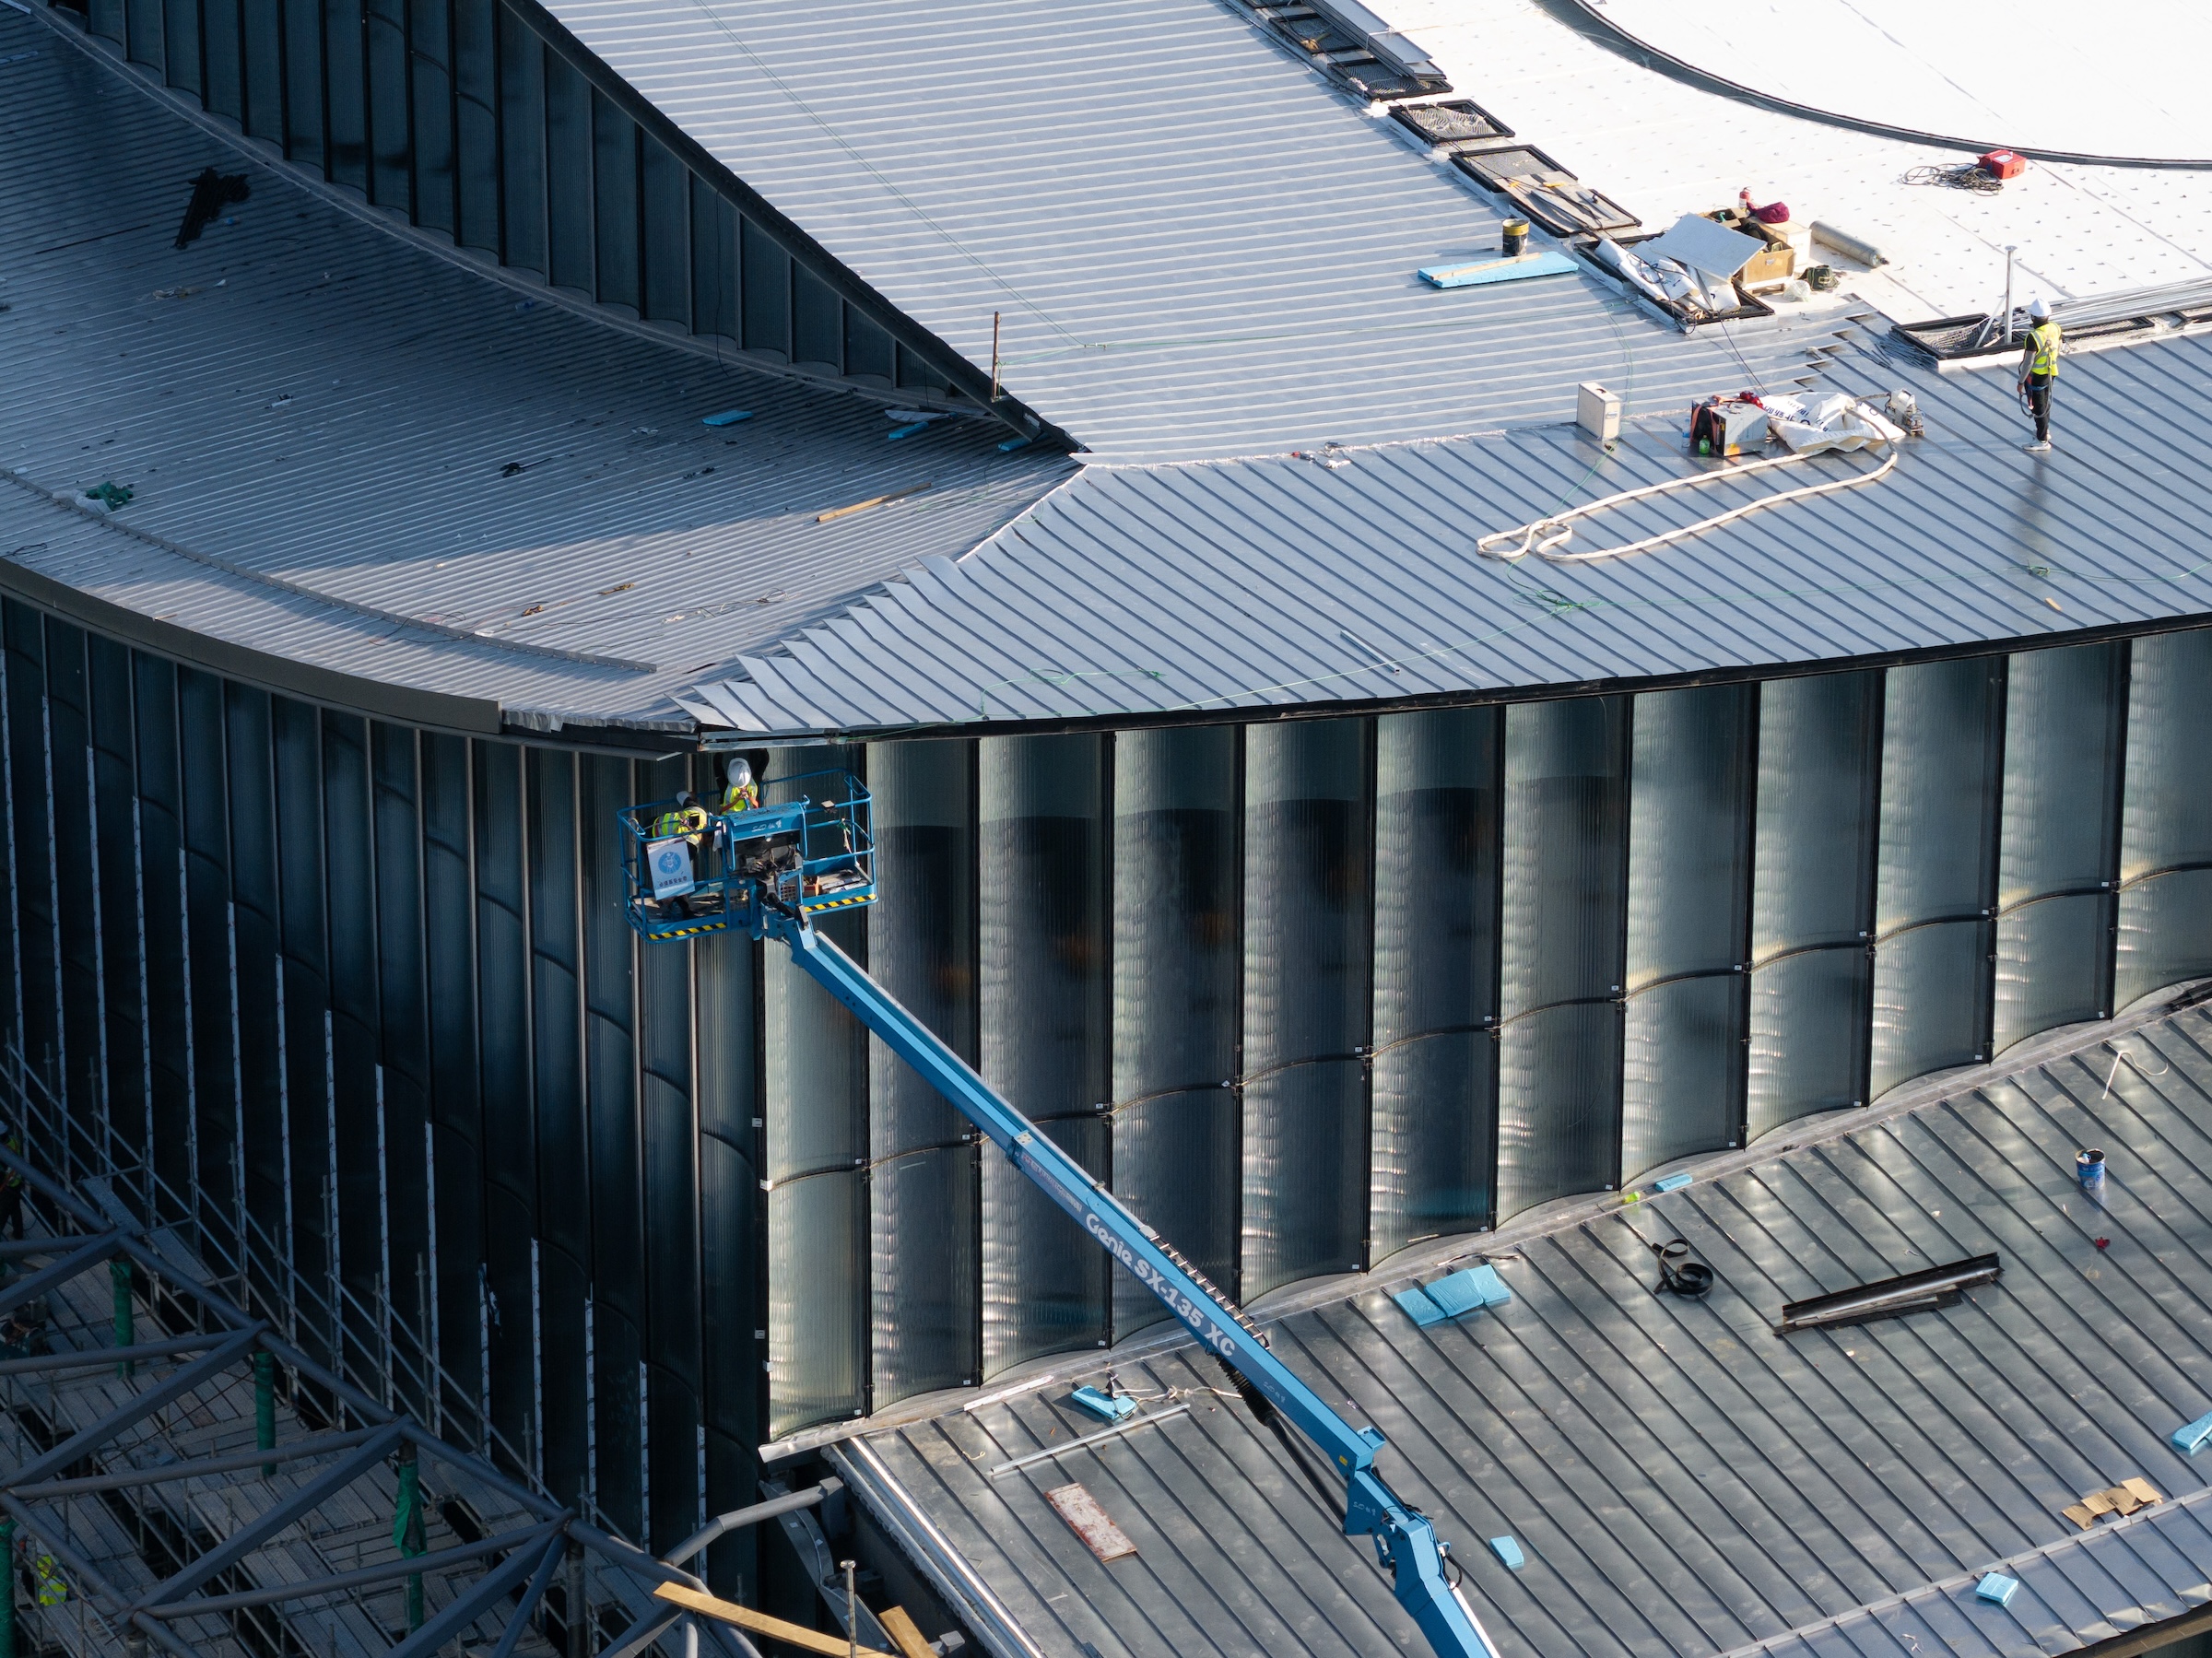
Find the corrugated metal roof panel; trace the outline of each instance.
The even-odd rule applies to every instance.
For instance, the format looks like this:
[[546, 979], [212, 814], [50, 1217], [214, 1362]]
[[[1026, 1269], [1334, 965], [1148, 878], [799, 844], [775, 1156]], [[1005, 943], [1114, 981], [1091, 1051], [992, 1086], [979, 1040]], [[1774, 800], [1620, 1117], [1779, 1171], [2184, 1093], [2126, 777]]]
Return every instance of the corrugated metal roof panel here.
[[[1773, 1146], [1716, 1158], [1689, 1188], [1631, 1204], [1583, 1202], [1481, 1241], [1515, 1294], [1507, 1307], [1418, 1330], [1384, 1292], [1412, 1279], [1403, 1269], [1354, 1289], [1298, 1291], [1270, 1325], [1276, 1349], [1324, 1395], [1389, 1435], [1380, 1471], [1453, 1542], [1473, 1598], [1506, 1652], [1605, 1655], [2060, 1654], [2212, 1602], [2212, 1488], [2166, 1436], [2212, 1404], [2212, 1264], [2199, 1219], [2212, 1205], [2212, 1013], [2152, 1011], [2043, 1043], [2037, 1058], [1929, 1084], [1886, 1106], [1780, 1131]], [[1118, 1379], [1153, 1412], [1185, 1403], [1188, 1414], [995, 1477], [995, 1466], [1083, 1431], [1058, 1388], [869, 1435], [870, 1459], [838, 1453], [870, 1502], [910, 1505], [951, 1542], [1044, 1654], [1138, 1658], [1423, 1650], [1362, 1540], [1343, 1537], [1338, 1509], [1181, 1335], [1115, 1358]], [[1771, 1328], [1783, 1302], [1994, 1250], [2004, 1276], [1942, 1311], [1783, 1337]], [[1101, 1567], [1058, 1521], [1041, 1493], [1080, 1480], [1138, 1545], [1135, 1558]], [[2085, 1493], [2140, 1475], [2167, 1500], [2082, 1534], [2059, 1511]], [[1654, 1294], [1652, 1243], [1679, 1234], [1718, 1276], [1701, 1302]], [[2086, 1205], [2072, 1178], [2076, 1146], [2124, 1146], [2101, 1210]], [[1994, 1569], [2023, 1584], [2009, 1608], [1977, 1600], [1973, 1585]], [[2101, 1094], [2114, 1040], [2146, 1058]], [[1483, 1544], [1509, 1534], [1527, 1558], [1512, 1572]], [[1081, 1358], [1064, 1382], [1093, 1380], [1104, 1362]]]
[[[0, 10], [7, 95], [0, 103], [0, 235], [13, 250], [0, 293], [8, 394], [0, 404], [0, 464], [29, 488], [0, 487], [9, 522], [48, 523], [51, 505], [112, 478], [136, 492], [113, 523], [169, 545], [57, 542], [41, 569], [131, 608], [155, 601], [113, 572], [126, 559], [163, 583], [159, 603], [216, 636], [327, 662], [363, 677], [500, 696], [535, 707], [681, 719], [669, 691], [928, 556], [961, 553], [1074, 469], [1065, 456], [997, 452], [1003, 429], [985, 420], [947, 420], [895, 443], [882, 406], [860, 396], [707, 361], [527, 299], [375, 229], [266, 168], [250, 168], [252, 194], [186, 250], [170, 245], [199, 169], [239, 170], [238, 154], [34, 21]], [[926, 483], [924, 492], [824, 524], [817, 514]], [[734, 407], [754, 411], [744, 424], [707, 429], [701, 417]], [[372, 624], [412, 645], [365, 653]], [[644, 665], [611, 676], [594, 658]], [[347, 607], [316, 617], [312, 598]]]
[[[1900, 384], [1915, 391], [1928, 426], [1886, 481], [1789, 505], [1639, 556], [1585, 565], [1507, 564], [1476, 555], [1477, 538], [1574, 502], [1685, 474], [1679, 413], [1632, 423], [1609, 456], [1571, 425], [1342, 453], [1335, 466], [1292, 457], [1147, 468], [1094, 467], [1019, 516], [924, 594], [869, 599], [870, 646], [861, 653], [829, 629], [804, 629], [779, 641], [774, 688], [759, 676], [692, 693], [735, 727], [760, 731], [1130, 716], [1530, 689], [2030, 640], [2212, 614], [2212, 503], [2190, 480], [2212, 474], [2212, 437], [2149, 411], [2200, 406], [2212, 384], [2212, 335], [2182, 337], [2077, 357], [2064, 371], [2056, 453], [2030, 457], [2005, 372], [1940, 375], [1886, 354], [1878, 335], [1854, 330], [1819, 382], [1877, 398]], [[1798, 483], [1869, 465], [1831, 456], [1792, 470], [1633, 506], [1578, 526], [1575, 548], [1618, 544]], [[1790, 365], [1730, 358], [1729, 380], [1773, 382]], [[909, 670], [888, 688], [868, 660], [880, 654]]]
[[1492, 199], [1424, 155], [1379, 112], [1363, 112], [1236, 8], [1205, 0], [959, 0], [920, 15], [848, 0], [830, 4], [716, 0], [548, 0], [548, 10], [639, 94], [897, 306], [981, 367], [991, 363], [994, 313], [1003, 316], [1003, 383], [1106, 459], [1127, 461], [1233, 455], [1452, 434], [1510, 420], [1570, 417], [1578, 381], [1621, 382], [1680, 341], [1587, 274], [1440, 293], [1414, 273], [1496, 253], [1502, 216]]

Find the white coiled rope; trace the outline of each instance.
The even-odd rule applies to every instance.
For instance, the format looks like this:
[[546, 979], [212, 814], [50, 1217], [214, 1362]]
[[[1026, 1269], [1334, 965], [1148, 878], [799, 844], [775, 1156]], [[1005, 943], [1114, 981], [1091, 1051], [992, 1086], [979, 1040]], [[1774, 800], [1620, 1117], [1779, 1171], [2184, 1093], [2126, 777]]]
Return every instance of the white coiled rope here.
[[1893, 441], [1882, 464], [1872, 471], [1781, 491], [1727, 512], [1618, 547], [1575, 552], [1560, 551], [1573, 536], [1573, 522], [1641, 500], [1718, 482], [1739, 479], [1759, 472], [1801, 464], [1817, 458], [1810, 454], [1794, 454], [1761, 459], [1730, 468], [1677, 478], [1617, 493], [1477, 540], [1477, 548], [1483, 556], [1513, 562], [1532, 554], [1553, 563], [1576, 563], [1633, 555], [1713, 529], [1750, 514], [1794, 500], [1875, 483], [1895, 467], [1900, 449]]

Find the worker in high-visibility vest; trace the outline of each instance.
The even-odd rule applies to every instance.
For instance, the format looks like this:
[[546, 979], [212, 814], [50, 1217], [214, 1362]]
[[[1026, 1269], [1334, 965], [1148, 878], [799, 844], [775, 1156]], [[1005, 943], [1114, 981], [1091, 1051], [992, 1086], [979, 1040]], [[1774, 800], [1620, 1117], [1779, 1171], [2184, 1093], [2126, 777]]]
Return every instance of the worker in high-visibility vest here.
[[2031, 326], [2026, 337], [2018, 384], [2035, 421], [2036, 440], [2026, 447], [2031, 452], [2050, 452], [2050, 426], [2052, 397], [2064, 335], [2045, 300], [2039, 297], [2028, 307]]
[[661, 813], [655, 819], [653, 831], [655, 838], [684, 836], [695, 849], [708, 824], [709, 815], [691, 793], [686, 791], [677, 795], [671, 810]]
[[734, 756], [728, 761], [725, 770], [725, 785], [722, 805], [723, 811], [731, 813], [756, 810], [760, 805], [760, 793], [748, 759], [742, 756]]
[[31, 1570], [35, 1583], [36, 1604], [42, 1608], [59, 1606], [68, 1600], [68, 1589], [56, 1569], [51, 1556], [41, 1554], [31, 1560]]

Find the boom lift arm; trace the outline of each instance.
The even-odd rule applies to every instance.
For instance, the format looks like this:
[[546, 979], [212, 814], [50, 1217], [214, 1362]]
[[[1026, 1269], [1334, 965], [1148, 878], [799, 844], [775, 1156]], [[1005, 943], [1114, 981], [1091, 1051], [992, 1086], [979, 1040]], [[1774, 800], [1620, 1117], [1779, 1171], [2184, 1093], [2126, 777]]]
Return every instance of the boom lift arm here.
[[[866, 902], [875, 897], [865, 788], [842, 776], [843, 798], [712, 816], [712, 843], [694, 853], [708, 873], [672, 911], [651, 875], [673, 840], [653, 833], [670, 825], [669, 802], [632, 808], [621, 816], [629, 841], [629, 914], [633, 926], [647, 938], [679, 937], [731, 929], [787, 946], [791, 958], [966, 1116], [1007, 1158], [1151, 1291], [1206, 1347], [1231, 1367], [1324, 1453], [1347, 1483], [1345, 1532], [1371, 1536], [1397, 1599], [1424, 1632], [1438, 1658], [1501, 1658], [1447, 1570], [1449, 1552], [1426, 1516], [1397, 1499], [1373, 1469], [1375, 1452], [1385, 1441], [1378, 1429], [1354, 1429], [1265, 1346], [1236, 1308], [1193, 1274], [1148, 1227], [991, 1088], [943, 1041], [811, 923], [810, 911]], [[743, 853], [772, 836], [799, 841], [779, 872]]]

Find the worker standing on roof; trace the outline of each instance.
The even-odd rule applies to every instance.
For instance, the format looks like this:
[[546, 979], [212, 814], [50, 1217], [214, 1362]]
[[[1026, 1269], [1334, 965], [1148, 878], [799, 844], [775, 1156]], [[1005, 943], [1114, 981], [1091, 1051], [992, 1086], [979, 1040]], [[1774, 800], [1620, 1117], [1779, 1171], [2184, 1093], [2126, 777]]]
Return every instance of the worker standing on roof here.
[[2035, 421], [2036, 440], [2026, 447], [2031, 452], [2050, 452], [2050, 423], [2052, 398], [2064, 334], [2045, 300], [2039, 297], [2028, 308], [2032, 325], [2027, 335], [2018, 382]]

